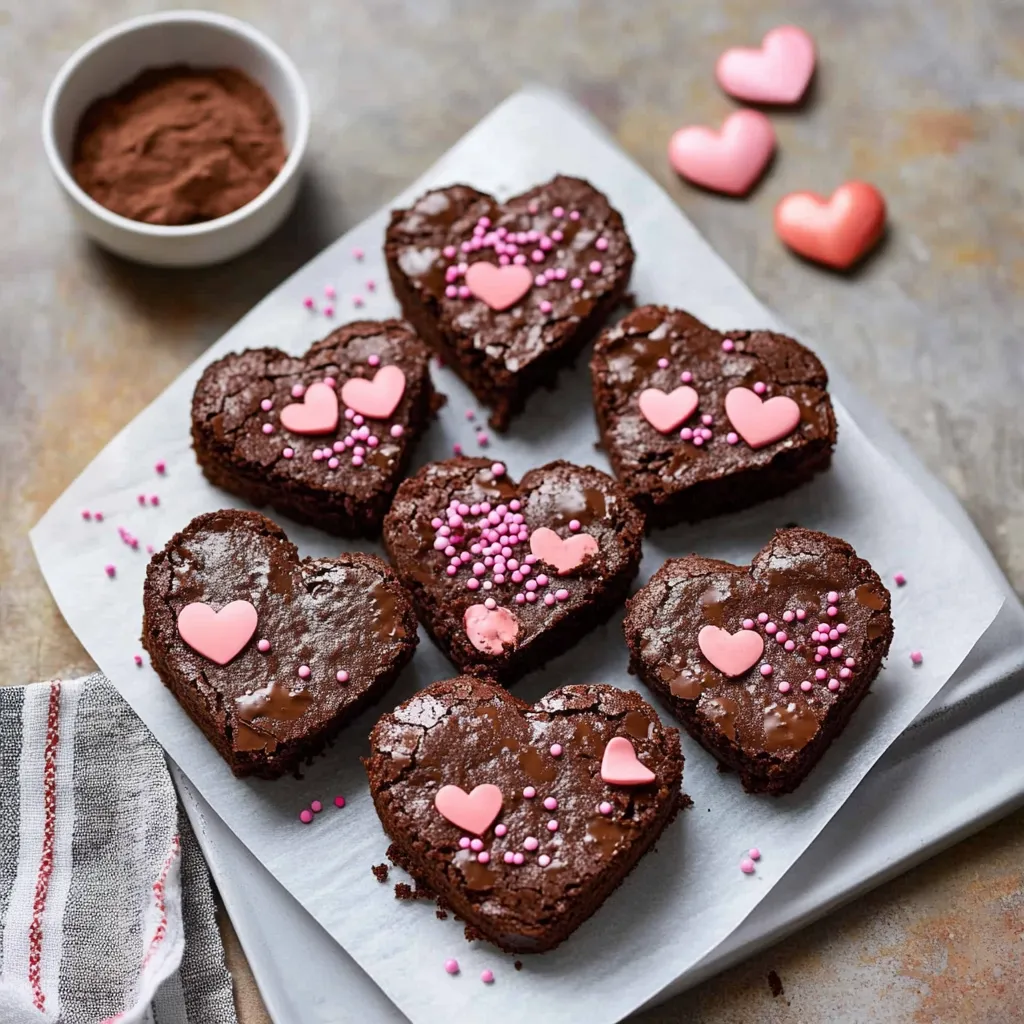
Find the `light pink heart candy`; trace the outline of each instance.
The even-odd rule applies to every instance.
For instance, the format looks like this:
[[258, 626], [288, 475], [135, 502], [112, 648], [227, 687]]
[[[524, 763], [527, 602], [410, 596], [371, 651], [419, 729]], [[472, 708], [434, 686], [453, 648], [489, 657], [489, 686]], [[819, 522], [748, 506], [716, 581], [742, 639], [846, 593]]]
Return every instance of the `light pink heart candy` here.
[[351, 378], [345, 382], [341, 390], [342, 402], [357, 413], [369, 418], [378, 419], [387, 419], [392, 415], [402, 398], [406, 385], [406, 376], [399, 366], [389, 365], [380, 368], [372, 379], [362, 378]]
[[450, 822], [465, 831], [479, 836], [483, 834], [499, 814], [503, 801], [502, 791], [496, 785], [484, 784], [477, 786], [468, 794], [458, 786], [449, 784], [441, 787], [435, 795], [435, 808]]
[[632, 786], [649, 784], [655, 780], [655, 774], [639, 761], [631, 741], [624, 737], [614, 737], [607, 743], [602, 760], [601, 773], [602, 780], [610, 785]]
[[763, 39], [761, 48], [732, 48], [722, 54], [716, 65], [716, 73], [719, 83], [725, 91], [736, 98], [754, 102], [776, 104], [794, 104], [803, 96], [815, 68], [815, 45], [808, 33], [796, 26], [782, 26], [769, 31]]
[[467, 608], [464, 614], [464, 625], [467, 636], [476, 649], [488, 654], [501, 654], [505, 646], [514, 645], [519, 629], [519, 623], [516, 617], [507, 609], [500, 607], [489, 609], [484, 604], [476, 604]]
[[670, 433], [688, 419], [697, 408], [699, 400], [697, 392], [691, 387], [684, 385], [667, 394], [658, 388], [647, 388], [640, 393], [638, 401], [641, 413], [655, 429], [664, 434]]
[[727, 676], [736, 677], [745, 674], [761, 657], [764, 650], [764, 641], [761, 635], [754, 630], [742, 630], [732, 635], [727, 630], [711, 625], [706, 625], [698, 632], [698, 645], [705, 658], [716, 668]]
[[294, 433], [304, 435], [314, 435], [330, 433], [336, 429], [339, 417], [338, 398], [334, 389], [323, 382], [316, 382], [305, 390], [302, 401], [284, 406], [280, 414], [281, 423], [284, 428]]
[[182, 640], [199, 654], [221, 665], [227, 664], [245, 647], [257, 628], [258, 616], [256, 609], [249, 601], [237, 600], [225, 605], [219, 612], [203, 602], [191, 603], [182, 608], [177, 617], [177, 628]]
[[697, 184], [723, 193], [739, 196], [746, 194], [761, 175], [775, 148], [775, 134], [771, 122], [764, 114], [753, 110], [740, 110], [730, 115], [725, 121], [720, 132], [703, 126], [684, 127], [675, 132], [669, 142], [669, 159], [674, 169], [680, 174]]
[[556, 568], [559, 575], [567, 574], [580, 565], [589, 556], [596, 553], [599, 548], [598, 542], [593, 536], [584, 533], [576, 534], [564, 539], [548, 527], [542, 527], [533, 531], [530, 537], [530, 545], [531, 553], [544, 562]]
[[744, 387], [735, 387], [728, 392], [725, 399], [725, 408], [728, 419], [750, 448], [758, 449], [786, 437], [795, 430], [800, 421], [800, 410], [798, 404], [787, 396], [777, 396], [764, 401], [752, 390]]
[[465, 272], [465, 282], [471, 293], [495, 311], [502, 311], [511, 307], [528, 292], [533, 283], [534, 275], [526, 266], [513, 264], [500, 266], [484, 261], [479, 261], [471, 264]]

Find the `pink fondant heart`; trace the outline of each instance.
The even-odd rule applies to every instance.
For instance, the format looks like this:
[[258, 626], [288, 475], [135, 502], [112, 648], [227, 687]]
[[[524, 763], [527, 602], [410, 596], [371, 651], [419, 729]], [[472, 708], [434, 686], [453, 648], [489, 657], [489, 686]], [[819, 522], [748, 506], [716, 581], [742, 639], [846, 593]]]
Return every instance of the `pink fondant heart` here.
[[308, 387], [304, 393], [302, 402], [294, 403], [284, 406], [281, 411], [280, 418], [282, 426], [291, 432], [304, 435], [315, 435], [333, 432], [337, 427], [339, 415], [337, 394], [333, 388], [323, 382], [316, 382]]
[[450, 822], [463, 830], [479, 836], [485, 832], [500, 812], [503, 801], [502, 791], [494, 784], [484, 784], [477, 786], [468, 794], [458, 786], [449, 784], [441, 787], [435, 795], [435, 808]]
[[564, 575], [576, 568], [589, 556], [598, 552], [598, 542], [592, 535], [582, 533], [563, 539], [554, 531], [546, 527], [540, 527], [532, 532], [530, 536], [531, 553], [544, 562], [556, 568], [559, 575]]
[[608, 743], [604, 752], [601, 768], [601, 775], [604, 782], [613, 785], [630, 786], [645, 785], [654, 781], [656, 777], [654, 773], [639, 761], [631, 741], [624, 737], [614, 737]]
[[257, 609], [248, 601], [238, 600], [225, 605], [219, 612], [203, 602], [191, 603], [182, 608], [177, 617], [177, 628], [182, 640], [202, 656], [222, 665], [228, 664], [243, 649], [255, 632], [258, 621]]
[[755, 392], [745, 387], [731, 388], [725, 398], [725, 408], [728, 419], [750, 448], [760, 448], [779, 440], [793, 432], [800, 422], [800, 409], [797, 403], [787, 396], [777, 396], [763, 402]]
[[648, 388], [641, 392], [638, 400], [641, 413], [655, 429], [664, 434], [670, 433], [688, 419], [697, 408], [699, 400], [697, 392], [691, 387], [684, 385], [667, 394], [658, 388]]
[[471, 264], [465, 272], [465, 282], [471, 293], [495, 311], [503, 311], [512, 306], [528, 292], [533, 283], [533, 273], [525, 266], [512, 264], [504, 266], [499, 266], [485, 261], [479, 261]]
[[516, 617], [507, 609], [500, 607], [489, 609], [483, 604], [476, 604], [467, 608], [464, 614], [464, 625], [468, 638], [476, 649], [488, 654], [501, 654], [505, 646], [514, 645], [519, 629], [519, 623]]
[[815, 61], [815, 47], [812, 38], [803, 30], [795, 26], [781, 26], [770, 31], [763, 37], [761, 49], [733, 48], [725, 51], [718, 60], [716, 72], [719, 83], [727, 93], [740, 99], [759, 103], [786, 104], [796, 103], [803, 95], [814, 71]]
[[716, 668], [727, 676], [734, 677], [742, 675], [757, 663], [764, 651], [764, 640], [756, 630], [742, 630], [732, 635], [727, 630], [711, 625], [706, 625], [698, 632], [698, 645], [705, 658]]
[[341, 397], [344, 404], [365, 417], [376, 419], [387, 419], [392, 415], [402, 398], [406, 385], [405, 373], [398, 366], [390, 365], [379, 368], [372, 380], [365, 378], [351, 378], [345, 382], [341, 390]]
[[703, 126], [684, 127], [675, 132], [669, 142], [669, 158], [674, 170], [698, 185], [732, 195], [744, 195], [760, 177], [775, 148], [775, 134], [771, 122], [763, 113], [751, 110], [741, 110], [729, 115], [719, 132]]

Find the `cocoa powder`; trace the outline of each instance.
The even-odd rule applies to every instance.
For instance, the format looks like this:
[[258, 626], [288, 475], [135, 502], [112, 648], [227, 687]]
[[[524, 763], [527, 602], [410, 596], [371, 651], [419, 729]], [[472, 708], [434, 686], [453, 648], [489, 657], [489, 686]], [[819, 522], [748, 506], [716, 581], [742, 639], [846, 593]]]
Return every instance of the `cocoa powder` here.
[[93, 103], [82, 117], [76, 134], [72, 171], [76, 181], [98, 203], [127, 218], [162, 225], [183, 225], [211, 220], [237, 210], [260, 194], [279, 173], [287, 157], [281, 127], [274, 105], [264, 89], [246, 75], [234, 69], [195, 69], [185, 66], [148, 69], [118, 91]]

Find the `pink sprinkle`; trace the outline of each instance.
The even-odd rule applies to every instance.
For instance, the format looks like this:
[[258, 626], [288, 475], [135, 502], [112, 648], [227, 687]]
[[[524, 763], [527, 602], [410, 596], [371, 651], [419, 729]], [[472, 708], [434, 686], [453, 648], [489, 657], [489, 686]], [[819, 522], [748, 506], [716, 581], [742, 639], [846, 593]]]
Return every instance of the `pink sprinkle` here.
[[111, 563], [106, 565], [104, 569], [108, 577], [112, 578], [115, 576], [116, 570], [115, 565]]
[[550, 819], [547, 824], [547, 829], [552, 832], [558, 831], [559, 825], [558, 821], [555, 819]]
[[757, 848], [751, 848], [748, 852], [748, 857], [753, 861], [759, 861], [761, 858], [761, 851]]
[[494, 829], [495, 835], [499, 837], [503, 837], [507, 832], [507, 826], [500, 822]]
[[490, 854], [486, 851], [481, 851], [477, 856], [477, 861], [480, 863], [485, 864], [489, 863], [490, 858]]
[[270, 435], [273, 431], [273, 424], [267, 423], [262, 426], [262, 432], [266, 435]]
[[305, 389], [302, 384], [295, 384], [291, 389], [291, 393], [292, 397], [296, 398], [300, 398], [304, 395]]
[[768, 621], [768, 617], [767, 613], [762, 611], [763, 612], [758, 613], [757, 618], [758, 622], [762, 624], [766, 623]]
[[470, 840], [468, 836], [464, 836], [460, 838], [459, 843], [460, 848], [464, 849], [468, 849], [470, 846]]
[[824, 681], [827, 677], [827, 671], [822, 668], [817, 668], [815, 671], [815, 678], [819, 681]]
[[783, 613], [783, 620], [788, 623], [793, 621], [794, 617], [794, 611], [788, 610]]
[[271, 649], [271, 644], [269, 640], [265, 638], [261, 638], [258, 642], [257, 646], [259, 651], [265, 653]]
[[318, 813], [322, 811], [323, 807], [321, 802], [318, 800], [313, 800], [310, 805], [311, 809], [314, 813]]
[[601, 237], [596, 240], [595, 244], [595, 248], [601, 251], [607, 250], [608, 246], [608, 242], [606, 238]]
[[481, 973], [480, 977], [482, 982], [486, 984], [490, 984], [494, 982], [494, 975], [492, 971], [488, 969], [484, 969]]
[[894, 581], [897, 586], [902, 586], [906, 584], [906, 576], [901, 572], [897, 572], [894, 576]]
[[357, 295], [353, 297], [353, 306], [357, 308], [361, 308], [364, 304], [364, 300], [362, 296]]
[[334, 805], [338, 808], [344, 808], [346, 803], [344, 796], [339, 795], [334, 798]]
[[393, 424], [390, 429], [390, 436], [397, 439], [403, 436], [404, 432], [404, 427], [400, 424]]
[[526, 786], [523, 791], [523, 797], [527, 799], [533, 799], [536, 795], [536, 789], [532, 786]]
[[491, 472], [493, 476], [498, 477], [502, 476], [506, 473], [505, 467], [502, 463], [496, 462], [491, 465]]
[[710, 414], [703, 414], [701, 417], [701, 422], [706, 426], [711, 426], [713, 423], [713, 416]]
[[831, 648], [829, 652], [832, 658], [837, 658], [841, 657], [843, 652], [843, 648], [837, 645]]
[[813, 685], [809, 680], [805, 680], [800, 683], [800, 687], [803, 692], [808, 692], [813, 689]]
[[768, 635], [772, 635], [776, 633], [778, 628], [774, 622], [768, 622], [765, 627], [765, 631]]
[[837, 691], [840, 686], [839, 680], [833, 679], [828, 681], [828, 689], [833, 692]]
[[839, 675], [841, 679], [849, 679], [852, 675], [852, 671], [848, 668], [844, 667], [839, 671]]
[[834, 605], [830, 605], [827, 609], [827, 614], [831, 617], [835, 617], [838, 613], [838, 608]]
[[364, 465], [364, 460], [362, 455], [357, 454], [352, 456], [351, 465], [358, 467]]
[[457, 960], [453, 959], [449, 959], [445, 961], [444, 966], [445, 971], [450, 975], [454, 975], [459, 973], [459, 965]]
[[594, 260], [589, 265], [589, 269], [591, 273], [595, 274], [599, 274], [602, 269], [602, 265], [600, 261]]
[[310, 296], [308, 296], [303, 299], [303, 303], [304, 307], [311, 310], [314, 309], [314, 299]]
[[598, 809], [601, 814], [606, 816], [611, 814], [613, 810], [613, 807], [611, 803], [607, 801], [602, 801], [599, 805]]
[[833, 604], [837, 603], [840, 599], [840, 595], [836, 591], [832, 590], [826, 595], [828, 603]]
[[543, 599], [545, 606], [553, 606], [556, 602], [556, 598], [550, 593], [544, 595]]
[[742, 859], [740, 863], [740, 868], [743, 873], [748, 874], [754, 873], [756, 869], [753, 860], [748, 857]]
[[145, 505], [146, 499], [145, 494], [139, 494], [137, 497], [138, 505]]
[[570, 282], [570, 287], [575, 290], [581, 290], [583, 286], [583, 281], [579, 278], [573, 278]]
[[166, 470], [166, 465], [164, 460], [160, 460], [155, 463], [155, 471], [160, 474], [164, 474]]
[[338, 468], [339, 461], [336, 457], [331, 457], [328, 461], [329, 468], [334, 469]]
[[331, 305], [325, 305], [323, 312], [326, 317], [334, 317], [334, 307]]
[[562, 755], [563, 751], [563, 748], [561, 744], [556, 743], [551, 745], [549, 753], [550, 752], [551, 756], [556, 757], [556, 758]]
[[778, 684], [778, 691], [785, 694], [789, 692], [791, 688], [790, 683], [783, 681]]
[[565, 216], [565, 209], [561, 206], [555, 206], [552, 211], [553, 216], [556, 218], [561, 218]]
[[745, 629], [753, 629], [755, 624], [753, 620], [749, 618], [745, 618], [742, 623], [742, 627]]
[[482, 840], [478, 838], [471, 839], [470, 845], [472, 850], [477, 852], [482, 850], [484, 845]]
[[913, 651], [910, 655], [910, 659], [914, 665], [918, 665], [922, 663], [923, 659], [923, 654], [919, 651]]
[[305, 665], [302, 665], [298, 667], [297, 673], [300, 678], [305, 679], [309, 677], [311, 673], [309, 667]]
[[683, 427], [680, 432], [680, 438], [687, 441], [692, 440], [694, 435], [692, 429], [688, 427]]
[[514, 861], [514, 855], [512, 851], [506, 851], [503, 856], [504, 863], [508, 864], [512, 864]]
[[852, 657], [848, 657], [845, 661], [845, 666], [851, 668], [855, 667], [855, 659]]
[[152, 544], [148, 544], [147, 543], [146, 548], [147, 553], [151, 554], [154, 552], [154, 548]]
[[836, 632], [841, 635], [845, 634], [848, 630], [848, 627], [846, 623], [839, 623], [836, 627]]
[[471, 292], [468, 286], [462, 285], [458, 287], [458, 297], [463, 299], [467, 299], [471, 297]]
[[759, 395], [764, 393], [767, 389], [765, 384], [759, 381], [754, 383], [753, 388], [754, 392]]
[[726, 339], [722, 340], [721, 346], [722, 350], [726, 352], [731, 352], [735, 349], [735, 345], [732, 339]]
[[368, 357], [367, 361], [370, 366], [375, 367], [380, 364], [380, 358], [378, 354], [372, 354]]
[[476, 436], [476, 440], [479, 446], [486, 447], [489, 443], [489, 438], [486, 433], [481, 431]]
[[556, 810], [558, 806], [558, 803], [556, 798], [549, 796], [543, 800], [543, 805], [547, 810], [552, 811]]
[[458, 287], [453, 284], [449, 284], [445, 289], [445, 293], [446, 297], [453, 299], [458, 297], [459, 291]]
[[357, 247], [353, 249], [352, 253], [353, 257], [357, 260], [362, 260], [365, 254], [363, 250]]
[[567, 589], [562, 588], [557, 590], [554, 595], [555, 599], [560, 602], [566, 601], [569, 597], [569, 593]]
[[367, 279], [365, 285], [368, 291], [372, 293], [376, 290], [376, 283], [374, 279]]
[[806, 617], [806, 611], [802, 608], [796, 610], [796, 617], [798, 621], [804, 621]]
[[290, 459], [294, 457], [294, 450], [290, 447], [285, 447], [282, 452], [283, 458]]
[[780, 644], [785, 644], [788, 638], [788, 634], [784, 631], [778, 631], [775, 636], [776, 642]]
[[513, 860], [514, 864], [518, 865], [522, 865], [525, 861], [524, 855], [520, 852], [516, 852], [513, 856]]
[[760, 666], [760, 672], [762, 676], [767, 677], [771, 675], [773, 671], [772, 666], [768, 664]]
[[141, 667], [142, 663], [142, 658], [140, 654], [136, 654], [132, 657], [136, 665]]
[[784, 644], [784, 650], [791, 652], [795, 649], [795, 642], [792, 640], [786, 640]]
[[305, 824], [310, 824], [313, 820], [313, 812], [308, 808], [302, 810], [299, 815], [300, 821]]
[[693, 378], [691, 371], [683, 371], [681, 375], [681, 381], [684, 383], [688, 383], [692, 382]]
[[336, 298], [336, 292], [335, 288], [331, 285], [327, 285], [324, 289], [324, 293], [327, 298], [332, 299]]
[[547, 854], [543, 854], [538, 857], [538, 863], [541, 867], [545, 867], [549, 865], [551, 861], [551, 859]]
[[339, 670], [336, 674], [336, 680], [340, 683], [347, 683], [350, 677], [348, 671], [344, 670]]
[[91, 512], [85, 508], [81, 513], [82, 519], [87, 521], [91, 520], [92, 516]]

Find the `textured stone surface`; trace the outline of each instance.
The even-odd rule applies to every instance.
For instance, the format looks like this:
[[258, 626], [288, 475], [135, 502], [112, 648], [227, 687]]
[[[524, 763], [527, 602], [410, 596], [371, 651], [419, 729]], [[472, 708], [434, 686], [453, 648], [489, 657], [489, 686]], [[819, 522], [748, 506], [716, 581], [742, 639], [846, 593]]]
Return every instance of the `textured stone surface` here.
[[[85, 671], [90, 662], [60, 618], [34, 563], [25, 532], [95, 453], [191, 360], [283, 277], [405, 185], [505, 95], [529, 80], [564, 87], [587, 105], [670, 191], [701, 230], [758, 294], [856, 380], [962, 499], [1019, 591], [1024, 587], [1024, 357], [1024, 215], [1020, 192], [1024, 105], [1024, 7], [1016, 0], [689, 0], [517, 0], [360, 0], [302, 5], [246, 0], [207, 3], [265, 28], [298, 60], [311, 90], [314, 120], [309, 179], [296, 216], [257, 252], [215, 271], [165, 273], [132, 266], [98, 252], [77, 234], [48, 180], [38, 136], [38, 115], [49, 79], [73, 48], [114, 21], [163, 6], [141, 0], [0, 2], [0, 95], [4, 159], [0, 199], [5, 218], [0, 257], [0, 495], [0, 683]], [[969, 1024], [1024, 1020], [1022, 877], [1024, 818], [1019, 815], [644, 1019], [652, 1021], [953, 1021]], [[781, 149], [767, 178], [747, 202], [724, 199], [689, 188], [671, 175], [663, 152], [670, 132], [683, 123], [718, 123], [733, 107], [713, 83], [713, 61], [724, 46], [755, 43], [765, 30], [785, 20], [801, 24], [817, 38], [823, 59], [805, 109], [773, 115]], [[865, 176], [881, 188], [890, 203], [892, 228], [884, 248], [851, 278], [823, 272], [786, 254], [770, 230], [772, 206], [789, 190], [811, 188], [826, 192], [850, 176]], [[264, 1021], [249, 980], [237, 973], [245, 1024]], [[766, 976], [774, 968], [785, 992], [773, 998]]]

